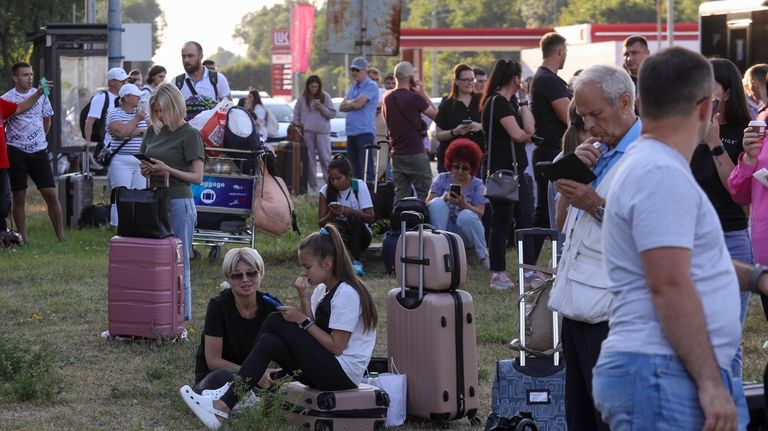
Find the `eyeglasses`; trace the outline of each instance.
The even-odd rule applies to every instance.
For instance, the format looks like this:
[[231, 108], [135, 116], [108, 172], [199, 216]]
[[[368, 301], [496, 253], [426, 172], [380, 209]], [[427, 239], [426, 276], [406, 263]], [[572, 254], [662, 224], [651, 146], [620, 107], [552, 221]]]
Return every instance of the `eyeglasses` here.
[[453, 170], [458, 170], [464, 172], [469, 172], [471, 168], [470, 166], [466, 165], [459, 165], [455, 164], [451, 166]]
[[459, 81], [467, 83], [472, 83], [476, 82], [475, 78], [460, 78], [456, 80]]
[[355, 68], [351, 68], [349, 69], [352, 73], [356, 73], [360, 71], [360, 69]]
[[230, 274], [229, 278], [232, 280], [245, 280], [246, 278], [251, 279], [256, 278], [259, 274], [260, 273], [256, 270], [253, 270], [249, 271], [245, 271], [237, 272]]

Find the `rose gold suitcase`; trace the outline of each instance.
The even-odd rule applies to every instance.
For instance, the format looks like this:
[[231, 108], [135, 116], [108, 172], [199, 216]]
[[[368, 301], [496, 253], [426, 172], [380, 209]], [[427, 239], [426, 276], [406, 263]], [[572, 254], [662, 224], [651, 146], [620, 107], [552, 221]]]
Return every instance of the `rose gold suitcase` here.
[[[447, 426], [447, 422], [467, 416], [473, 424], [481, 423], [477, 417], [478, 399], [478, 378], [477, 349], [474, 306], [471, 294], [461, 290], [450, 290], [442, 292], [424, 292], [424, 279], [433, 276], [426, 265], [418, 265], [416, 289], [406, 289], [407, 271], [406, 262], [401, 262], [401, 288], [389, 292], [387, 302], [387, 337], [388, 355], [400, 372], [407, 375], [407, 415], [433, 420], [441, 426]], [[419, 245], [418, 259], [424, 261], [423, 247]], [[419, 213], [403, 212], [410, 217]], [[455, 269], [466, 272], [466, 263], [463, 267]]]
[[178, 337], [183, 330], [183, 299], [182, 280], [184, 271], [182, 241], [174, 237], [155, 239], [116, 236], [111, 239], [109, 252], [108, 297], [108, 329], [111, 336], [131, 336], [155, 339], [163, 337]]
[[386, 392], [376, 387], [361, 383], [357, 389], [341, 391], [325, 391], [310, 388], [298, 382], [291, 382], [285, 386], [285, 396], [282, 408], [286, 411], [288, 422], [300, 428], [325, 431], [338, 430], [347, 430], [354, 431], [361, 430], [380, 431], [385, 429], [385, 421], [390, 398]]
[[[467, 275], [467, 260], [464, 245], [460, 235], [450, 232], [438, 230], [430, 227], [424, 230], [424, 225], [420, 223], [417, 231], [402, 231], [398, 243], [395, 254], [395, 270], [396, 278], [402, 282], [402, 278], [405, 277], [405, 286], [415, 289], [419, 284], [419, 266], [423, 267], [426, 274], [423, 283], [423, 289], [430, 291], [438, 291], [453, 290], [465, 288]], [[417, 257], [423, 254], [423, 258]], [[400, 258], [405, 255], [405, 259]]]

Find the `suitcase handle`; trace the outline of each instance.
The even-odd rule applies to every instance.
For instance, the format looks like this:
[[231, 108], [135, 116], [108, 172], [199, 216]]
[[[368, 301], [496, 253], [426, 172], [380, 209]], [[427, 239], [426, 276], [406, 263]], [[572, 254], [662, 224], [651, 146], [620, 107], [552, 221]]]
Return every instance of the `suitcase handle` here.
[[374, 188], [373, 193], [375, 194], [377, 193], [378, 179], [377, 177], [379, 168], [378, 161], [378, 151], [380, 151], [381, 146], [377, 143], [372, 143], [364, 146], [365, 152], [363, 174], [363, 178], [364, 182], [368, 182], [368, 176], [369, 158], [372, 157], [371, 154], [374, 149], [376, 150], [376, 157], [373, 163], [374, 174], [373, 175], [373, 184]]
[[527, 228], [525, 229], [520, 229], [515, 231], [515, 234], [518, 241], [521, 241], [527, 237], [544, 236], [552, 238], [554, 240], [558, 239], [561, 233], [555, 229], [537, 228]]
[[184, 276], [180, 275], [177, 278], [177, 314], [182, 315], [183, 313], [183, 277]]
[[[406, 253], [407, 227], [407, 217], [414, 217], [419, 220], [418, 227], [418, 235], [419, 253], [418, 260], [423, 263], [424, 257], [423, 224], [424, 218], [423, 214], [415, 211], [404, 211], [400, 214], [401, 220], [401, 256], [400, 260], [401, 268], [401, 298], [406, 298], [406, 270], [408, 258]], [[424, 265], [419, 263], [419, 276], [418, 297], [419, 301], [423, 297], [424, 275]]]
[[86, 175], [90, 173], [90, 152], [84, 148], [83, 149], [81, 153], [81, 164], [80, 162], [81, 174], [82, 174]]
[[[170, 173], [166, 171], [166, 172], [162, 174], [165, 180], [164, 184], [166, 188], [169, 187], [169, 181]], [[147, 189], [151, 188], [150, 184], [150, 180], [151, 176], [146, 178], [146, 187]]]

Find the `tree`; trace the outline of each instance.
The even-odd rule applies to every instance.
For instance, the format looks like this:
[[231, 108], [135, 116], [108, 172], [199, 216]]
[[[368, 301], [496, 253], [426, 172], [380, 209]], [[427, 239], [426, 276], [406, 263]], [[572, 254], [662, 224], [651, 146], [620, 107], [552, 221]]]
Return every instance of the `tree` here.
[[213, 60], [218, 68], [222, 68], [236, 64], [245, 60], [242, 57], [237, 55], [236, 54], [221, 47], [218, 47], [215, 53], [205, 57], [208, 59]]
[[271, 63], [263, 61], [256, 61], [244, 60], [230, 66], [222, 68], [221, 71], [227, 78], [231, 89], [236, 90], [246, 90], [251, 89], [264, 90], [268, 91], [271, 87]]
[[[586, 23], [622, 23], [655, 22], [657, 17], [655, 1], [645, 0], [570, 0], [567, 6], [561, 12], [559, 24], [564, 25]], [[675, 4], [675, 22], [696, 22], [698, 15], [698, 7], [705, 0], [677, 0]], [[666, 1], [661, 2], [662, 18], [666, 23]]]

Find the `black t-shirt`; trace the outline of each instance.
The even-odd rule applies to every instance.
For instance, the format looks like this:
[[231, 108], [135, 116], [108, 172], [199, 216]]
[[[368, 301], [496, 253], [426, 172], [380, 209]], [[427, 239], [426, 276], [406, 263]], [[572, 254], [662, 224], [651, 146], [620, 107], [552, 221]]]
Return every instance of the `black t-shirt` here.
[[[508, 116], [514, 116], [518, 125], [522, 128], [522, 119], [514, 96], [512, 101], [507, 100], [502, 95], [495, 94], [487, 100], [483, 109], [482, 118], [483, 129], [487, 137], [490, 123], [491, 107], [491, 103], [494, 103], [493, 112], [492, 147], [490, 161], [490, 172], [492, 173], [500, 169], [512, 169], [514, 161], [512, 154], [512, 145], [513, 141], [501, 123], [500, 120]], [[525, 144], [519, 144], [515, 143], [516, 156], [518, 165], [518, 172], [522, 173], [528, 165], [527, 155], [525, 149]]]
[[[725, 232], [747, 229], [748, 223], [747, 218], [742, 206], [734, 202], [730, 194], [722, 183], [718, 174], [714, 160], [706, 143], [701, 143], [695, 150], [691, 159], [691, 170], [696, 180], [708, 197], [719, 216], [722, 227]], [[744, 127], [725, 125], [720, 125], [720, 137], [728, 155], [734, 163], [738, 163], [738, 156], [743, 151], [742, 140]]]
[[552, 102], [565, 97], [570, 100], [573, 96], [566, 82], [546, 67], [540, 66], [537, 70], [532, 80], [530, 93], [532, 98], [531, 105], [532, 112], [534, 116], [536, 127], [536, 135], [544, 139], [543, 146], [561, 148], [562, 137], [565, 132], [567, 125], [560, 120], [552, 106]]
[[274, 305], [264, 300], [262, 296], [272, 296], [258, 291], [256, 295], [257, 305], [257, 313], [252, 319], [244, 319], [237, 310], [234, 296], [230, 289], [226, 289], [209, 301], [205, 321], [205, 325], [196, 357], [195, 374], [195, 383], [203, 379], [210, 371], [205, 358], [205, 335], [223, 338], [222, 358], [236, 364], [241, 364], [249, 354], [264, 321], [270, 313], [277, 311]]
[[[481, 95], [473, 93], [469, 106], [457, 99], [444, 99], [440, 104], [437, 115], [435, 119], [436, 125], [443, 130], [450, 130], [460, 125], [463, 120], [470, 119], [475, 122], [481, 122], [481, 115], [479, 109], [479, 104]], [[440, 146], [446, 148], [450, 142], [460, 137], [468, 138], [477, 143], [482, 148], [484, 148], [483, 141], [483, 132], [479, 132], [469, 133], [463, 136], [453, 137], [446, 141], [440, 141]]]

